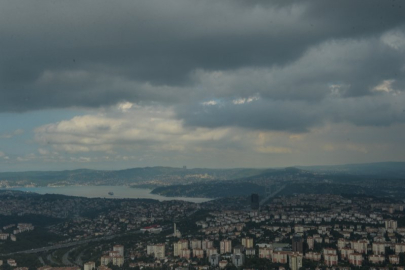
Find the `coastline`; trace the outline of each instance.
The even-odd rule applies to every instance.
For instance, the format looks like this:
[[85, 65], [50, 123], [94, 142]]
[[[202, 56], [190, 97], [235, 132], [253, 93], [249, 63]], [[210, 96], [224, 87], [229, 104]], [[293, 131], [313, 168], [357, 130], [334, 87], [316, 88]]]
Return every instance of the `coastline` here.
[[[179, 200], [199, 203], [214, 200], [211, 198], [183, 197], [178, 196], [176, 197], [170, 197], [151, 193], [152, 189], [134, 187], [128, 188], [128, 186], [115, 186], [99, 185], [95, 186], [85, 185], [74, 185], [70, 186], [49, 186], [37, 187], [17, 187], [1, 188], [0, 190], [16, 190], [26, 192], [31, 192], [39, 194], [56, 194], [81, 197], [94, 198], [119, 199], [153, 199], [161, 201], [175, 200]], [[109, 195], [108, 192], [113, 192], [114, 195]]]

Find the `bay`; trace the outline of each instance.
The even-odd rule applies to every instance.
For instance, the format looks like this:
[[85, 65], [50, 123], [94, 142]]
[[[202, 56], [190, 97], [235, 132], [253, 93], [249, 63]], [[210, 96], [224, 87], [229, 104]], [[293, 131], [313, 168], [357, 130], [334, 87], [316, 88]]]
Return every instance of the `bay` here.
[[[207, 198], [181, 197], [167, 197], [155, 194], [151, 194], [152, 189], [134, 188], [126, 186], [62, 186], [60, 187], [24, 187], [12, 188], [13, 190], [17, 190], [21, 191], [38, 193], [39, 194], [58, 194], [63, 195], [83, 197], [92, 198], [106, 198], [110, 199], [117, 198], [148, 199], [152, 199], [162, 201], [175, 200], [179, 200], [197, 203], [200, 203], [212, 200], [213, 199]], [[108, 195], [109, 191], [113, 193], [113, 195]]]

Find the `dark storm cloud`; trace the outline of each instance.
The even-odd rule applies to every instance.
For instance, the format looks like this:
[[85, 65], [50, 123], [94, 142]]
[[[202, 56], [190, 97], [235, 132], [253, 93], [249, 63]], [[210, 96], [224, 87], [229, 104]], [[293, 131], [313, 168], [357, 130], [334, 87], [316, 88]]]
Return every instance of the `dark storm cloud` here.
[[[24, 111], [48, 108], [87, 107], [109, 106], [125, 100], [138, 103], [155, 102], [175, 106], [179, 116], [189, 125], [216, 126], [229, 125], [300, 132], [327, 121], [348, 121], [343, 117], [319, 117], [332, 90], [336, 90], [339, 99], [377, 95], [371, 89], [385, 80], [393, 80], [392, 87], [397, 91], [403, 90], [404, 64], [404, 52], [385, 43], [380, 38], [389, 31], [404, 31], [404, 9], [398, 1], [230, 1], [151, 0], [147, 1], [29, 1], [1, 2], [0, 7], [0, 52], [2, 56], [0, 64], [0, 111]], [[195, 109], [205, 100], [218, 98], [228, 100], [258, 95], [263, 99], [257, 102], [236, 107], [231, 101], [225, 110], [206, 106], [202, 112]], [[335, 114], [344, 115], [346, 103], [339, 103], [341, 107]], [[224, 73], [226, 78], [215, 78], [215, 72]], [[386, 116], [380, 119], [389, 123], [395, 121]], [[283, 115], [282, 120], [274, 118], [275, 114]], [[388, 103], [388, 111], [397, 110]]]
[[225, 126], [238, 126], [248, 128], [270, 130], [284, 130], [294, 132], [306, 132], [307, 128], [319, 123], [320, 117], [316, 112], [317, 109], [313, 110], [303, 102], [278, 102], [270, 101], [266, 102], [262, 101], [254, 101], [250, 103], [237, 105], [230, 103], [219, 105], [206, 106], [202, 105], [200, 107], [186, 108], [181, 115], [186, 120], [186, 124], [214, 128]]
[[401, 70], [404, 64], [402, 53], [377, 39], [373, 38], [365, 40], [354, 40], [347, 39], [336, 41], [329, 41], [316, 46], [310, 49], [298, 60], [282, 67], [262, 68], [247, 68], [230, 71], [218, 72], [200, 72], [195, 74], [195, 80], [202, 86], [206, 86], [200, 96], [206, 96], [210, 89], [215, 89], [215, 95], [222, 98], [254, 95], [259, 93], [263, 98], [278, 100], [304, 100], [313, 101], [320, 100], [331, 94], [332, 86], [339, 87], [339, 95], [348, 97], [374, 94], [370, 90], [383, 80], [390, 79], [395, 81], [400, 89], [400, 83], [403, 77]]
[[180, 116], [185, 119], [185, 125], [198, 126], [213, 128], [228, 126], [237, 126], [252, 129], [264, 130], [287, 131], [294, 133], [308, 132], [310, 128], [317, 127], [328, 122], [336, 123], [349, 122], [359, 126], [387, 126], [397, 123], [405, 123], [405, 114], [404, 110], [405, 96], [394, 96], [384, 93], [382, 97], [371, 96], [367, 96], [359, 98], [334, 98], [330, 97], [316, 103], [304, 101], [281, 101], [263, 100], [263, 99], [241, 104], [235, 104], [232, 102], [223, 102], [213, 105], [203, 105], [184, 108], [179, 110]]

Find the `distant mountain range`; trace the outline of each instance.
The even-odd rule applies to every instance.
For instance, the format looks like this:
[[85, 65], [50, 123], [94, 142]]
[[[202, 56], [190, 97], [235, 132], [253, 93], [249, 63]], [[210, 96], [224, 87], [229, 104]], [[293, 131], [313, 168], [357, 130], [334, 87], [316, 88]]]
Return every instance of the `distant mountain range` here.
[[207, 169], [201, 168], [189, 169], [166, 167], [146, 167], [142, 168], [134, 168], [122, 170], [96, 170], [84, 169], [60, 171], [39, 171], [17, 172], [0, 172], [0, 187], [9, 186], [24, 186], [33, 184], [37, 186], [58, 185], [80, 185], [84, 184], [91, 185], [123, 185], [154, 181], [158, 184], [179, 184], [197, 182], [203, 180], [228, 180], [255, 175], [262, 173], [265, 169]]
[[33, 185], [36, 186], [59, 185], [120, 185], [143, 184], [151, 184], [155, 186], [176, 185], [188, 184], [201, 182], [214, 181], [236, 180], [241, 181], [250, 181], [264, 178], [287, 175], [291, 176], [298, 174], [302, 177], [318, 178], [323, 175], [327, 175], [332, 177], [340, 175], [365, 176], [373, 176], [379, 178], [401, 178], [405, 179], [405, 162], [383, 162], [379, 163], [355, 164], [328, 166], [299, 166], [281, 169], [256, 169], [248, 168], [226, 169], [212, 169], [202, 168], [188, 169], [168, 167], [154, 167], [134, 168], [122, 170], [96, 170], [84, 169], [60, 171], [40, 171], [18, 172], [6, 172], [0, 173], [0, 187], [21, 186]]
[[373, 175], [375, 176], [393, 178], [391, 177], [400, 178], [405, 178], [405, 162], [378, 162], [376, 163], [352, 164], [339, 165], [323, 166], [295, 166], [297, 168], [310, 171], [319, 172], [339, 174], [364, 175]]

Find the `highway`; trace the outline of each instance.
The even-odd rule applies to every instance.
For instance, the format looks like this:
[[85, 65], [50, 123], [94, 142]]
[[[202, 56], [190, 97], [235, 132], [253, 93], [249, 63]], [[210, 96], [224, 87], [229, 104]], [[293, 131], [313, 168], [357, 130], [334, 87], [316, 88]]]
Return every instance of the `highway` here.
[[[110, 240], [114, 238], [131, 234], [138, 234], [143, 233], [139, 230], [132, 232], [106, 236], [95, 238], [78, 241], [71, 242], [62, 244], [60, 244], [33, 249], [20, 251], [12, 253], [4, 254], [0, 254], [0, 256], [9, 256], [17, 254], [31, 254], [43, 252], [47, 252], [53, 250], [62, 249], [62, 248], [78, 246], [92, 242], [96, 242], [106, 240]], [[199, 210], [195, 210], [187, 215], [187, 217], [191, 216], [192, 215]]]
[[85, 244], [92, 242], [96, 242], [106, 240], [110, 240], [117, 237], [124, 236], [130, 234], [138, 234], [142, 232], [140, 231], [135, 231], [135, 232], [112, 235], [111, 235], [95, 238], [78, 241], [71, 242], [62, 244], [60, 244], [33, 249], [20, 251], [12, 253], [4, 254], [0, 254], [2, 256], [9, 256], [17, 254], [31, 254], [35, 253], [46, 252], [51, 250], [55, 250], [68, 247], [72, 247]]

